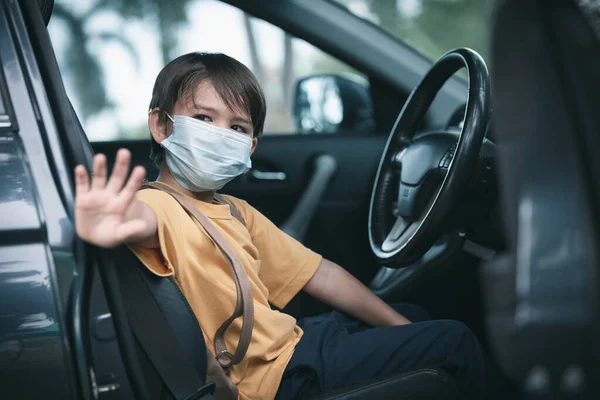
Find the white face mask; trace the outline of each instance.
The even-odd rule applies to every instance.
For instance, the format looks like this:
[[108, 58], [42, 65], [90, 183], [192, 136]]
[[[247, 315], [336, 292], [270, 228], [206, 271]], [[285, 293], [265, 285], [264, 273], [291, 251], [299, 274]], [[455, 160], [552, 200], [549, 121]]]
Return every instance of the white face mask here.
[[175, 115], [174, 120], [168, 113], [167, 115], [173, 122], [173, 131], [169, 137], [162, 141], [161, 145], [165, 150], [166, 162], [174, 178], [183, 188], [195, 192], [201, 192], [221, 189], [224, 185], [245, 172], [251, 167], [250, 155], [252, 146], [252, 139], [244, 135], [203, 122], [187, 116]]

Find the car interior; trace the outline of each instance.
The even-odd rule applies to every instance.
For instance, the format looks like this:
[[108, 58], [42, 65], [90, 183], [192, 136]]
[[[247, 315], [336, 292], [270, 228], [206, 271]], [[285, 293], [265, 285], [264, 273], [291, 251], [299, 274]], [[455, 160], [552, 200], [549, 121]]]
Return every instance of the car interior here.
[[[600, 10], [582, 11], [570, 1], [505, 0], [497, 8], [490, 61], [463, 47], [450, 51], [433, 64], [414, 55], [396, 40], [330, 2], [285, 1], [265, 6], [264, 2], [229, 0], [230, 4], [276, 25], [360, 69], [368, 78], [371, 104], [359, 95], [353, 112], [372, 106], [373, 120], [360, 125], [364, 134], [332, 135], [306, 134], [264, 136], [253, 158], [254, 171], [233, 181], [223, 192], [245, 199], [299, 241], [347, 269], [387, 302], [411, 302], [426, 308], [434, 318], [460, 320], [471, 328], [503, 375], [503, 398], [517, 398], [516, 384], [532, 381], [524, 390], [532, 396], [552, 390], [582, 395], [582, 386], [562, 378], [564, 367], [592, 368], [598, 349], [592, 336], [598, 330], [596, 280], [600, 191], [599, 135], [600, 51]], [[70, 299], [72, 339], [84, 349], [76, 363], [82, 398], [123, 399], [158, 399], [209, 398], [214, 387], [206, 379], [206, 345], [196, 319], [173, 279], [153, 276], [126, 247], [103, 251], [75, 239], [79, 268]], [[67, 165], [91, 167], [94, 153], [105, 153], [111, 163], [118, 147], [131, 150], [134, 164], [144, 165], [151, 181], [159, 172], [149, 161], [150, 141], [118, 140], [91, 143], [66, 92], [47, 28], [54, 2], [26, 0], [19, 5], [57, 128], [62, 134], [60, 146]], [[320, 399], [464, 399], [450, 375], [434, 367], [369, 381], [323, 395]], [[328, 311], [327, 307], [301, 292], [283, 311], [300, 318]], [[164, 345], [184, 359], [190, 379], [174, 388], [169, 366], [178, 360], [155, 350]], [[539, 365], [548, 365], [548, 382], [538, 379]], [[357, 91], [352, 83], [332, 80], [329, 84]], [[303, 83], [297, 82], [295, 96], [302, 99]], [[526, 274], [528, 286], [514, 284]], [[454, 75], [464, 67], [467, 79]], [[365, 52], [353, 51], [364, 43]], [[356, 29], [348, 33], [349, 20]]]

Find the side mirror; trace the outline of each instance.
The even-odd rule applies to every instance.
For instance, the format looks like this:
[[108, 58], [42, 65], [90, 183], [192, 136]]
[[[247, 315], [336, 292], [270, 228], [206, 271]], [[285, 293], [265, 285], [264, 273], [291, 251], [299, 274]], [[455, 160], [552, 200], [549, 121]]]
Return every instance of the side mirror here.
[[370, 96], [368, 84], [344, 77], [330, 74], [308, 76], [298, 81], [296, 87], [293, 113], [297, 131], [302, 134], [317, 133], [327, 134], [342, 133], [361, 133], [373, 131], [375, 127], [375, 123], [373, 115], [373, 104]]

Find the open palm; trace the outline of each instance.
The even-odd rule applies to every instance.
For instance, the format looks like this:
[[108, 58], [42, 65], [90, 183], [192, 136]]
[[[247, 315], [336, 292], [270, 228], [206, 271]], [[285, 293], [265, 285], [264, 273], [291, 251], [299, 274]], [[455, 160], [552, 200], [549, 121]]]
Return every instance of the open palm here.
[[122, 149], [117, 154], [114, 169], [107, 183], [106, 157], [101, 154], [95, 156], [91, 184], [86, 168], [80, 165], [76, 167], [75, 172], [76, 195], [75, 202], [75, 219], [76, 231], [81, 238], [93, 244], [103, 247], [114, 247], [127, 241], [144, 231], [146, 223], [141, 217], [140, 203], [135, 200], [135, 194], [145, 175], [144, 167], [136, 167], [125, 184], [131, 156], [129, 151]]

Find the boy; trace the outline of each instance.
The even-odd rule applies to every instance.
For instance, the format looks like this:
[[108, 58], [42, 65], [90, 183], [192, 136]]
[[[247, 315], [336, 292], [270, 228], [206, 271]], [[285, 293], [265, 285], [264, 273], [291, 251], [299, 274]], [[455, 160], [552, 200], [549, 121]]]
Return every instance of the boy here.
[[[266, 111], [264, 95], [253, 74], [239, 62], [222, 54], [191, 53], [173, 60], [158, 75], [153, 91], [148, 122], [152, 139], [151, 158], [161, 168], [158, 180], [183, 194], [208, 217], [233, 247], [251, 281], [254, 307], [254, 328], [251, 343], [243, 362], [230, 368], [230, 377], [238, 387], [241, 399], [301, 398], [385, 375], [426, 367], [439, 366], [453, 374], [466, 393], [475, 398], [483, 397], [485, 383], [481, 350], [473, 334], [463, 325], [454, 321], [429, 321], [416, 307], [390, 307], [339, 266], [323, 258], [285, 234], [246, 202], [230, 197], [226, 200], [238, 209], [245, 223], [233, 218], [228, 204], [215, 203], [214, 192], [250, 167], [250, 158], [262, 132]], [[225, 259], [199, 224], [188, 215], [170, 195], [158, 190], [137, 190], [146, 172], [140, 167], [135, 167], [126, 183], [130, 154], [124, 149], [118, 151], [113, 172], [107, 182], [106, 159], [102, 154], [95, 157], [91, 184], [84, 166], [76, 167], [76, 229], [81, 238], [98, 246], [111, 247], [126, 243], [150, 271], [160, 276], [174, 276], [199, 321], [208, 347], [212, 352], [215, 332], [231, 314], [236, 300], [235, 284]], [[301, 289], [339, 311], [328, 315], [299, 321], [270, 307], [270, 303], [282, 309]], [[242, 326], [239, 317], [226, 334], [227, 349], [234, 349]]]

